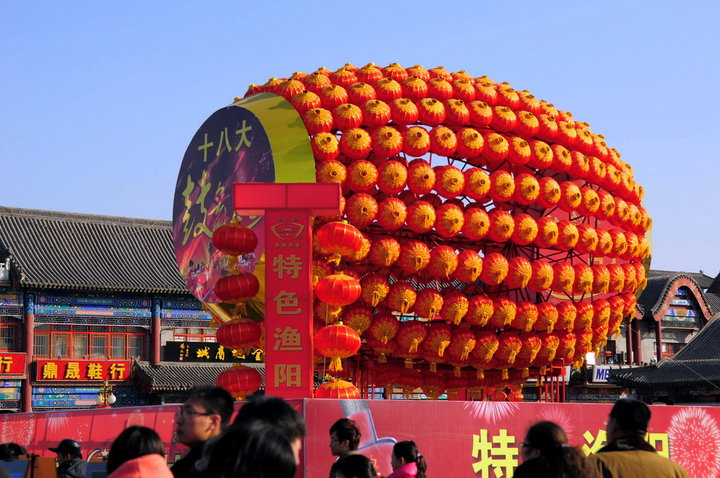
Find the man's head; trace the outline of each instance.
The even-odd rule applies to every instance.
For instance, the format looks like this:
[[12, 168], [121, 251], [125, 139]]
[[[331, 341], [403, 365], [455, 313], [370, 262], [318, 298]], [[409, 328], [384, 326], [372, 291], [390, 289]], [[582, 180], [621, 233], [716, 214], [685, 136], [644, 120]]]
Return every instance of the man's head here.
[[266, 396], [259, 396], [245, 403], [239, 411], [233, 423], [235, 425], [241, 424], [255, 420], [260, 420], [269, 424], [275, 427], [286, 436], [292, 447], [295, 457], [297, 463], [299, 463], [299, 455], [302, 444], [302, 438], [307, 434], [307, 430], [304, 420], [298, 411], [293, 408], [290, 404], [281, 398]]
[[647, 432], [651, 414], [649, 407], [644, 403], [640, 401], [631, 399], [620, 399], [614, 405], [610, 413], [607, 428], [608, 441], [613, 441], [620, 438], [628, 436], [644, 436]]
[[358, 449], [361, 434], [355, 422], [347, 418], [341, 418], [334, 423], [330, 429], [330, 445], [331, 453], [335, 456], [340, 456]]
[[180, 406], [175, 419], [178, 441], [188, 446], [192, 446], [205, 441], [212, 437], [219, 435], [228, 425], [233, 412], [233, 398], [224, 388], [213, 386], [204, 386], [193, 389], [185, 402]]
[[82, 458], [81, 448], [80, 444], [76, 441], [71, 439], [62, 439], [56, 447], [50, 447], [49, 450], [57, 454], [56, 460], [59, 464], [77, 457], [78, 458]]

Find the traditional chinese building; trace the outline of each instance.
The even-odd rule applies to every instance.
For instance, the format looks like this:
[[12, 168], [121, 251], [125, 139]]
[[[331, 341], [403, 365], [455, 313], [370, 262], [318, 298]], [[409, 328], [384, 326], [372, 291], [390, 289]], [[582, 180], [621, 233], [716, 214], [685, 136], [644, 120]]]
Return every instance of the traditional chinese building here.
[[692, 341], [675, 354], [664, 358], [656, 364], [628, 369], [612, 370], [610, 380], [620, 386], [635, 389], [640, 398], [650, 403], [660, 401], [668, 403], [720, 402], [720, 351], [717, 345], [720, 338], [720, 313], [711, 319], [704, 328], [697, 333]]
[[189, 294], [175, 264], [170, 222], [0, 207], [0, 374], [2, 385], [0, 409], [21, 411], [94, 406], [102, 381], [110, 380], [119, 406], [171, 402], [179, 397], [178, 392], [199, 384], [214, 382], [218, 372], [232, 362], [262, 360], [261, 354], [240, 358], [218, 346], [210, 322], [211, 317], [201, 309], [201, 304]]

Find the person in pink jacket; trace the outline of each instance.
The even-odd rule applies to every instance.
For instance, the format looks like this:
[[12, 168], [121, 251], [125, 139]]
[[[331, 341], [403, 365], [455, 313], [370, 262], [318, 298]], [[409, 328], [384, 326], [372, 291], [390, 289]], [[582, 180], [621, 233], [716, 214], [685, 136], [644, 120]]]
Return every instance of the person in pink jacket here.
[[394, 444], [391, 460], [391, 465], [394, 471], [386, 478], [427, 478], [426, 470], [427, 466], [424, 457], [420, 454], [414, 441], [402, 441]]
[[149, 428], [141, 426], [131, 426], [121, 432], [112, 445], [109, 452], [107, 464], [108, 478], [174, 478], [167, 464], [164, 454], [164, 444], [156, 432]]

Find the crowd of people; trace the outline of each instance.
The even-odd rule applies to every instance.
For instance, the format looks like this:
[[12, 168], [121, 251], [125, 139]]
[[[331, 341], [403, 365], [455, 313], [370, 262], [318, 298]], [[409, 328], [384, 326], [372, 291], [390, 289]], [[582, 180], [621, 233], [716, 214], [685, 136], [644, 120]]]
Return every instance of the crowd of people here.
[[[131, 426], [122, 431], [110, 447], [106, 463], [108, 478], [293, 478], [299, 465], [302, 439], [308, 433], [303, 417], [289, 404], [281, 398], [260, 396], [246, 402], [232, 422], [233, 398], [221, 387], [208, 386], [194, 389], [178, 410], [175, 419], [177, 441], [189, 447], [188, 453], [169, 468], [166, 460], [164, 442], [153, 429], [142, 426]], [[521, 463], [514, 471], [514, 478], [688, 478], [686, 471], [676, 463], [662, 456], [645, 440], [651, 416], [649, 406], [637, 400], [622, 397], [611, 409], [607, 423], [607, 445], [591, 456], [586, 456], [577, 448], [570, 445], [565, 431], [553, 421], [542, 421], [530, 426], [520, 446]], [[361, 432], [354, 420], [340, 418], [329, 429], [331, 454], [337, 457], [330, 470], [329, 478], [381, 478], [372, 460], [359, 451]], [[394, 443], [390, 461], [393, 472], [386, 478], [427, 478], [428, 464], [413, 440]], [[71, 439], [64, 439], [56, 446], [48, 449], [56, 454], [57, 478], [85, 478], [87, 464], [82, 458], [81, 444]], [[27, 453], [21, 446], [12, 443], [0, 445], [0, 460], [11, 461]], [[9, 476], [0, 464], [0, 478]], [[436, 477], [442, 476], [442, 471], [433, 471]]]

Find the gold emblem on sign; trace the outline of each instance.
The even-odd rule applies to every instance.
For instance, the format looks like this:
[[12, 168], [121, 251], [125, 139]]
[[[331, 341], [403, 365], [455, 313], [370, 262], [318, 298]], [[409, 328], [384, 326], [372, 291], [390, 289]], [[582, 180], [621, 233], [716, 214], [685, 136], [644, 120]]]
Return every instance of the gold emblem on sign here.
[[304, 225], [296, 222], [281, 222], [270, 227], [273, 233], [278, 239], [287, 240], [292, 240], [297, 239], [301, 235], [304, 230]]

